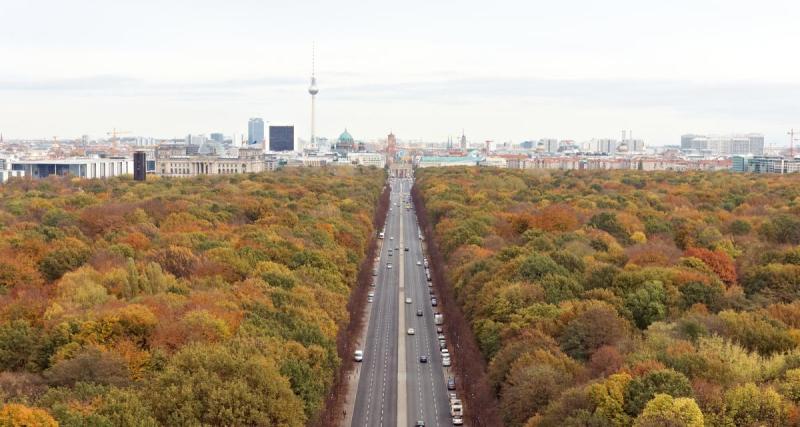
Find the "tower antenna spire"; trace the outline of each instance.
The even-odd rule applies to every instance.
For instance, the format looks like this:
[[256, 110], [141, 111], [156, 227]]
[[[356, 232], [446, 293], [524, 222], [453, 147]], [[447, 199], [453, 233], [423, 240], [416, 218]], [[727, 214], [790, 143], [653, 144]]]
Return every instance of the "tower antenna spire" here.
[[310, 85], [308, 91], [311, 96], [311, 138], [310, 142], [312, 150], [316, 146], [315, 129], [315, 98], [319, 90], [316, 82], [315, 73], [315, 41], [312, 44], [312, 73]]

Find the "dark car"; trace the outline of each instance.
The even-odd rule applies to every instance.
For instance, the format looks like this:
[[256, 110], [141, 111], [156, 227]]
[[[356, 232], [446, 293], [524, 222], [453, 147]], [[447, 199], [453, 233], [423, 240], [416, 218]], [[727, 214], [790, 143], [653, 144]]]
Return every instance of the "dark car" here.
[[404, 251], [409, 251], [409, 248], [407, 247], [405, 247]]
[[419, 358], [420, 363], [427, 363], [428, 359], [426, 355], [421, 355]]
[[454, 377], [449, 377], [447, 381], [447, 389], [450, 390], [455, 390], [456, 386]]
[[425, 427], [425, 425], [424, 421], [420, 420], [419, 420], [415, 423], [415, 427]]

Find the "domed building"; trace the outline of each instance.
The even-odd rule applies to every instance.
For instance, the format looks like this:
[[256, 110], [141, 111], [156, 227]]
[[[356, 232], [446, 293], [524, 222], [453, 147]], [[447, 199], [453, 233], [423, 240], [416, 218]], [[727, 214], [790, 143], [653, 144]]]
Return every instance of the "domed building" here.
[[349, 152], [355, 151], [356, 145], [354, 139], [350, 133], [345, 129], [340, 135], [337, 140], [335, 146], [335, 151], [340, 154], [345, 154]]

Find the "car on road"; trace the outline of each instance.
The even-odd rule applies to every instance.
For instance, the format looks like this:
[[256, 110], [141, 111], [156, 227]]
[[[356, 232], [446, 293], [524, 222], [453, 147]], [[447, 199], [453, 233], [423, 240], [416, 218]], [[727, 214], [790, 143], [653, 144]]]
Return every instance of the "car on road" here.
[[369, 291], [368, 295], [369, 297], [373, 297], [375, 296], [375, 292], [373, 291]]
[[392, 264], [391, 263], [387, 263], [387, 268], [390, 269], [392, 268]]
[[410, 298], [406, 298], [405, 301], [406, 304], [410, 304], [412, 303], [412, 299]]
[[424, 421], [420, 420], [419, 420], [415, 422], [415, 427], [425, 427], [425, 425]]
[[390, 240], [394, 240], [394, 236], [390, 236]]
[[415, 332], [414, 328], [408, 328], [407, 333], [409, 335], [414, 335], [415, 333]]
[[456, 416], [452, 418], [453, 425], [463, 425], [463, 418], [460, 416]]
[[442, 359], [442, 365], [445, 367], [450, 367], [451, 365], [451, 359], [448, 357]]
[[435, 307], [438, 306], [438, 300], [436, 298], [432, 298], [431, 301], [431, 305]]
[[427, 363], [428, 359], [426, 355], [421, 355], [419, 358], [420, 363]]
[[450, 356], [449, 350], [447, 348], [443, 348], [442, 350], [441, 348], [441, 353], [442, 357], [444, 357], [449, 358]]
[[438, 333], [437, 337], [439, 341], [440, 340], [444, 340], [445, 339], [445, 335], [442, 333]]
[[452, 377], [448, 377], [447, 382], [447, 389], [450, 390], [455, 390], [456, 387], [455, 378], [451, 376]]
[[361, 350], [356, 350], [354, 353], [354, 360], [357, 362], [361, 362], [363, 359], [363, 351]]
[[417, 261], [416, 264], [418, 266], [422, 265], [421, 261]]
[[419, 317], [423, 316], [423, 310], [419, 309], [417, 309], [416, 314]]
[[405, 251], [409, 251], [409, 247], [405, 247], [404, 250]]
[[370, 303], [372, 303], [374, 299], [372, 296], [368, 296], [367, 302]]
[[443, 327], [437, 327], [436, 330], [438, 334], [443, 334]]

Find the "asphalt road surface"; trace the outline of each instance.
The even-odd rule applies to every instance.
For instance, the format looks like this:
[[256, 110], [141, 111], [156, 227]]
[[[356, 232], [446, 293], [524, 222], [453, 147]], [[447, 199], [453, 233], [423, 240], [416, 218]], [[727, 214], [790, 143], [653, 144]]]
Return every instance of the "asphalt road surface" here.
[[[427, 426], [451, 426], [445, 378], [448, 370], [442, 364], [428, 285], [426, 280], [424, 266], [416, 264], [423, 261], [422, 243], [419, 238], [415, 210], [407, 208], [412, 181], [395, 179], [392, 183], [391, 205], [379, 261], [375, 264], [378, 272], [376, 279], [375, 296], [370, 316], [351, 426], [365, 427], [380, 426], [413, 426], [420, 419]], [[415, 328], [415, 335], [407, 335], [408, 328]], [[420, 363], [422, 354], [428, 357], [427, 363]], [[411, 304], [405, 304], [405, 298], [411, 298]], [[423, 315], [417, 316], [417, 309], [422, 309]], [[387, 263], [392, 263], [392, 269], [387, 268]], [[388, 257], [389, 248], [394, 253]]]

